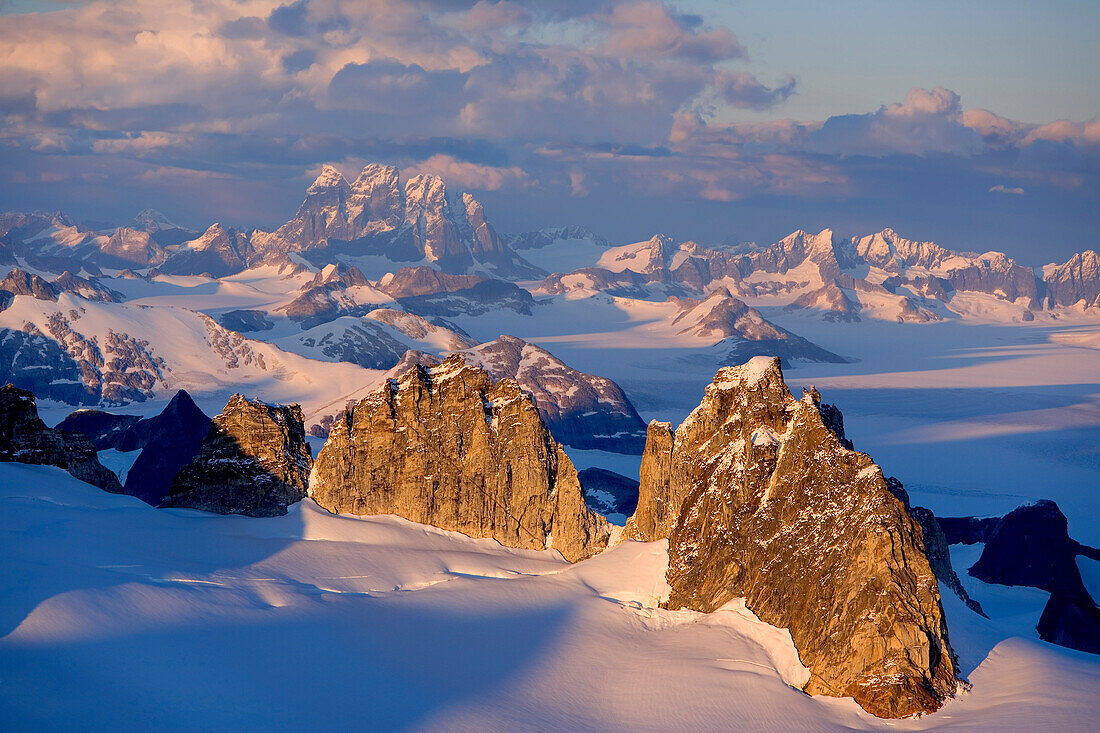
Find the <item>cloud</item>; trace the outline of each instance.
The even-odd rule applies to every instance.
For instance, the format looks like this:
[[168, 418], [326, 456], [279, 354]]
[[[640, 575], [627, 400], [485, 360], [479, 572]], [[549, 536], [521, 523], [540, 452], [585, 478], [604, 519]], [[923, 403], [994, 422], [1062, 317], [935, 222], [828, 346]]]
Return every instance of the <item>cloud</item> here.
[[882, 107], [874, 113], [837, 116], [829, 119], [817, 130], [808, 135], [804, 144], [808, 151], [836, 155], [872, 155], [907, 154], [924, 155], [934, 153], [970, 155], [981, 151], [985, 147], [981, 135], [964, 125], [959, 95], [950, 90], [937, 87], [931, 90], [912, 88], [903, 102]]
[[[1031, 201], [1053, 186], [1078, 196], [1094, 195], [1100, 176], [1100, 119], [1026, 124], [981, 109], [968, 109], [958, 94], [944, 87], [916, 88], [878, 108], [824, 119], [721, 123], [716, 120], [745, 118], [741, 110], [779, 110], [801, 88], [795, 76], [761, 76], [735, 31], [668, 3], [627, 0], [373, 0], [351, 3], [328, 0], [93, 0], [54, 12], [0, 15], [0, 181], [23, 176], [31, 185], [3, 190], [9, 203], [40, 196], [35, 205], [58, 209], [81, 201], [98, 210], [106, 202], [103, 180], [136, 199], [145, 190], [220, 212], [233, 200], [272, 223], [295, 203], [306, 171], [325, 161], [394, 163], [408, 172], [437, 172], [457, 187], [529, 198], [533, 209], [557, 198], [577, 208], [647, 196], [673, 207], [689, 202], [883, 201], [883, 190], [963, 190], [985, 195], [992, 180], [1007, 192], [1025, 185]], [[45, 186], [44, 175], [64, 185]]]
[[92, 145], [92, 151], [99, 153], [120, 153], [141, 155], [171, 147], [181, 146], [190, 140], [189, 136], [173, 133], [143, 131], [135, 136], [130, 136], [96, 140]]
[[1066, 142], [1085, 148], [1100, 147], [1100, 115], [1086, 122], [1080, 123], [1074, 123], [1067, 120], [1060, 120], [1036, 127], [1030, 131], [1024, 140], [1025, 145], [1038, 141], [1057, 142]]
[[733, 33], [727, 28], [702, 29], [698, 16], [675, 15], [663, 4], [653, 2], [620, 3], [598, 17], [606, 27], [606, 37], [600, 47], [610, 55], [628, 58], [670, 58], [691, 59], [708, 62], [745, 58], [747, 54]]
[[520, 4], [506, 1], [498, 2], [488, 2], [484, 0], [479, 0], [466, 13], [460, 13], [456, 23], [463, 29], [470, 31], [481, 31], [529, 26], [533, 20], [530, 12]]
[[1025, 195], [1025, 190], [1021, 187], [1008, 187], [1002, 184], [998, 184], [989, 188], [989, 192], [1017, 195]]
[[436, 154], [418, 163], [406, 166], [403, 170], [405, 177], [419, 174], [438, 175], [448, 184], [461, 189], [495, 191], [505, 187], [526, 187], [536, 183], [520, 168], [515, 166], [503, 167], [484, 165], [462, 161], [448, 155]]
[[733, 107], [760, 110], [772, 108], [786, 100], [795, 90], [797, 83], [794, 77], [787, 77], [778, 87], [770, 88], [763, 84], [752, 75], [744, 72], [733, 72], [722, 69], [716, 74], [714, 84], [715, 90], [720, 99]]

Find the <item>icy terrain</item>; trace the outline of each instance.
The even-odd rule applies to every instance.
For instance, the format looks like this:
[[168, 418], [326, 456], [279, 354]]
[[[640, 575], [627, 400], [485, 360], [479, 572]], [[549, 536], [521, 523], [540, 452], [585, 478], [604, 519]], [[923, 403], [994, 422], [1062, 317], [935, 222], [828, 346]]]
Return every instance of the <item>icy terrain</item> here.
[[[922, 720], [878, 721], [849, 701], [808, 697], [794, 689], [805, 673], [787, 635], [733, 606], [712, 615], [658, 610], [668, 558], [663, 545], [630, 543], [571, 567], [554, 552], [523, 552], [390, 518], [336, 518], [307, 499], [281, 518], [257, 520], [151, 508], [132, 498], [105, 494], [54, 469], [1, 464], [0, 717], [4, 728], [304, 728], [579, 730], [757, 729], [768, 730], [1093, 730], [1099, 708], [1100, 659], [1039, 642], [1034, 626], [1048, 598], [1041, 590], [986, 585], [966, 575], [982, 546], [951, 548], [960, 579], [991, 616], [986, 621], [943, 592], [951, 640], [972, 690]], [[693, 281], [689, 275], [743, 255], [662, 238], [614, 247], [587, 232], [550, 230], [508, 240], [526, 261], [555, 274], [543, 280], [524, 267], [506, 281], [486, 278], [514, 260], [490, 260], [421, 292], [423, 272], [407, 271], [400, 291], [395, 268], [429, 261], [334, 253], [341, 266], [290, 253], [220, 278], [118, 270], [105, 263], [97, 282], [121, 301], [97, 300], [20, 254], [15, 263], [60, 289], [55, 299], [22, 293], [0, 298], [3, 355], [62, 394], [94, 385], [87, 402], [128, 414], [153, 415], [182, 387], [211, 415], [233, 394], [303, 406], [307, 427], [382, 386], [407, 348], [438, 358], [455, 351], [481, 356], [502, 344], [518, 344], [516, 365], [547, 400], [588, 394], [578, 379], [614, 380], [590, 404], [679, 424], [697, 404], [718, 367], [785, 346], [784, 375], [792, 389], [813, 385], [843, 410], [848, 437], [906, 486], [914, 502], [942, 516], [1001, 515], [1027, 500], [1053, 498], [1068, 518], [1070, 537], [1100, 546], [1100, 313], [1074, 278], [1052, 279], [1062, 265], [1042, 270], [1069, 295], [1035, 308], [1009, 285], [1027, 281], [1029, 270], [992, 253], [965, 256], [885, 232], [848, 243], [799, 231], [770, 247], [746, 250], [759, 270]], [[603, 468], [637, 479], [640, 455], [568, 448], [577, 469]], [[108, 238], [65, 226], [47, 232], [58, 247], [108, 247]], [[53, 426], [76, 405], [39, 396], [41, 415]], [[1076, 560], [1093, 597], [1100, 595], [1100, 562]], [[124, 475], [136, 456], [111, 450], [99, 454], [105, 465]], [[57, 341], [49, 363], [28, 362], [29, 346]]]
[[953, 639], [972, 687], [935, 714], [916, 720], [884, 721], [870, 717], [849, 700], [812, 698], [790, 687], [805, 676], [787, 632], [763, 624], [735, 602], [715, 614], [660, 611], [654, 604], [664, 594], [665, 543], [629, 543], [572, 567], [553, 552], [518, 551], [388, 517], [359, 519], [329, 515], [307, 499], [281, 518], [263, 520], [150, 508], [134, 498], [103, 493], [53, 468], [3, 464], [0, 469], [5, 572], [0, 590], [0, 668], [6, 670], [0, 690], [0, 715], [7, 729], [364, 728], [375, 730], [894, 730], [1091, 730], [1099, 709], [1100, 660], [1021, 636], [1013, 619], [983, 620], [944, 593]]

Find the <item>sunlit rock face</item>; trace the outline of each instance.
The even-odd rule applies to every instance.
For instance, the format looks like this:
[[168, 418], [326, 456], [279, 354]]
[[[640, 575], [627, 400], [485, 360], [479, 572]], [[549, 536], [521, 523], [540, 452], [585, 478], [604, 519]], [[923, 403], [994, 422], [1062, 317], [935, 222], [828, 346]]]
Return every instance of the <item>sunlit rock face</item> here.
[[397, 167], [368, 164], [352, 184], [335, 168], [326, 165], [309, 189], [295, 217], [274, 232], [254, 231], [251, 241], [254, 260], [263, 260], [289, 252], [300, 252], [321, 262], [334, 251], [355, 255], [381, 255], [394, 262], [424, 262], [447, 272], [460, 273], [474, 270], [503, 277], [534, 277], [546, 274], [514, 253], [501, 239], [486, 218], [482, 205], [468, 194], [448, 192], [440, 176], [416, 175], [401, 185]]
[[243, 514], [251, 516], [277, 516], [286, 514], [288, 506], [305, 497], [312, 460], [309, 447], [306, 442], [301, 408], [297, 405], [276, 406], [234, 395], [220, 414], [214, 418], [197, 456], [181, 469], [172, 482], [169, 494], [160, 505], [166, 507], [184, 507], [224, 514]]
[[310, 482], [310, 494], [317, 503], [333, 512], [363, 515], [388, 514], [477, 537], [495, 539], [507, 546], [530, 549], [558, 549], [567, 560], [576, 561], [601, 551], [608, 543], [609, 529], [605, 520], [587, 509], [575, 467], [546, 428], [531, 398], [510, 378], [493, 383], [488, 371], [465, 364], [459, 355], [428, 368], [419, 365], [360, 402], [335, 421], [326, 444], [318, 456]]
[[808, 693], [852, 697], [866, 710], [881, 717], [899, 717], [936, 710], [956, 689], [956, 671], [935, 577], [926, 556], [920, 527], [889, 489], [879, 467], [867, 455], [850, 449], [828, 425], [840, 425], [827, 409], [828, 424], [815, 391], [796, 401], [785, 386], [778, 359], [758, 356], [742, 366], [720, 370], [700, 405], [674, 432], [668, 424], [652, 423], [643, 460], [638, 510], [625, 529], [625, 536], [643, 540], [670, 539], [669, 607], [711, 612], [737, 596], [746, 598], [748, 607], [764, 621], [789, 630], [802, 661], [813, 673], [805, 688]]
[[1090, 249], [1072, 256], [1066, 263], [1047, 268], [1045, 275], [1047, 302], [1050, 307], [1081, 305], [1094, 308], [1100, 308], [1100, 255]]

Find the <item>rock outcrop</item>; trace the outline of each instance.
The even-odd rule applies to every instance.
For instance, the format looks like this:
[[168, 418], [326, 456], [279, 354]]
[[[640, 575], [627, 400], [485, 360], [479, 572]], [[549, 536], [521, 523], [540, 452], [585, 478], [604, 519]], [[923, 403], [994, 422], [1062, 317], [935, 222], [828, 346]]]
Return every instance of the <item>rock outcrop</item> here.
[[242, 514], [259, 517], [285, 515], [287, 507], [305, 497], [312, 462], [310, 450], [305, 438], [301, 408], [297, 405], [276, 406], [246, 399], [239, 394], [233, 396], [219, 415], [214, 418], [199, 453], [174, 477], [169, 494], [160, 504], [165, 507], [184, 507], [224, 514]]
[[[56, 340], [47, 336], [32, 325], [28, 331], [0, 327], [0, 383], [10, 383], [44, 398], [70, 404], [94, 404], [100, 400], [100, 392], [87, 387], [83, 380], [85, 367], [76, 361]], [[5, 293], [0, 290], [0, 304]]]
[[588, 506], [597, 512], [606, 516], [617, 515], [625, 519], [633, 514], [637, 506], [639, 482], [621, 474], [601, 468], [591, 467], [578, 472], [578, 477], [583, 488]]
[[34, 394], [8, 384], [0, 389], [0, 461], [56, 466], [65, 470], [76, 478], [108, 491], [118, 493], [123, 490], [116, 476], [99, 462], [94, 446], [85, 435], [48, 428], [38, 416]]
[[1079, 554], [1100, 561], [1100, 550], [1083, 545], [1069, 537], [1067, 519], [1054, 501], [1043, 500], [1018, 507], [1005, 516], [989, 518], [961, 517], [940, 519], [946, 542], [966, 544], [985, 543], [980, 559], [969, 569], [969, 575], [986, 583], [1039, 588], [1051, 594], [1037, 625], [1040, 638], [1053, 643], [1091, 653], [1100, 653], [1100, 609], [1085, 587], [1076, 559]]
[[28, 296], [40, 300], [58, 301], [59, 291], [57, 287], [35, 274], [31, 274], [19, 268], [13, 268], [0, 282], [0, 291], [5, 291], [14, 296]]
[[846, 359], [766, 320], [761, 313], [733, 296], [726, 287], [718, 287], [703, 300], [689, 299], [678, 299], [680, 312], [671, 323], [678, 336], [688, 335], [713, 342], [726, 353], [726, 363], [742, 363], [756, 355], [772, 355], [787, 359], [802, 359], [810, 361], [845, 363]]
[[120, 439], [132, 426], [141, 421], [140, 416], [112, 413], [96, 409], [80, 409], [71, 413], [55, 427], [60, 430], [81, 433], [90, 439], [96, 451], [116, 448]]
[[628, 538], [670, 540], [669, 607], [709, 612], [740, 596], [761, 620], [789, 630], [803, 662], [812, 672], [805, 689], [808, 693], [852, 697], [866, 710], [881, 717], [901, 717], [935, 710], [957, 689], [956, 672], [935, 576], [927, 558], [920, 528], [901, 501], [892, 494], [881, 471], [867, 455], [848, 449], [826, 423], [815, 391], [796, 401], [786, 388], [777, 358], [757, 357], [742, 366], [720, 370], [700, 405], [673, 433], [668, 425], [651, 423], [642, 469], [638, 510], [623, 532]]
[[634, 406], [618, 384], [607, 378], [581, 372], [569, 366], [544, 349], [512, 336], [503, 335], [496, 339], [459, 352], [467, 362], [485, 369], [495, 380], [514, 378], [523, 390], [532, 395], [545, 423], [558, 441], [576, 448], [601, 450], [637, 455], [643, 451], [646, 427]]
[[250, 255], [250, 248], [248, 236], [231, 228], [225, 228], [219, 223], [214, 223], [201, 236], [184, 243], [163, 262], [157, 268], [163, 273], [173, 275], [198, 275], [206, 273], [216, 278], [223, 277], [243, 270]]
[[1049, 307], [1083, 305], [1087, 307], [1100, 308], [1100, 255], [1090, 249], [1072, 256], [1066, 263], [1044, 267], [1044, 277], [1046, 289], [1046, 296]]
[[186, 391], [179, 390], [163, 411], [154, 417], [141, 420], [121, 434], [115, 447], [122, 451], [141, 450], [127, 474], [124, 488], [125, 492], [156, 506], [167, 496], [176, 475], [197, 456], [210, 429], [211, 419], [199, 409]]
[[319, 505], [333, 512], [363, 515], [388, 514], [481, 538], [493, 538], [507, 546], [530, 549], [556, 548], [567, 560], [577, 561], [603, 550], [610, 534], [605, 520], [587, 509], [575, 468], [560, 445], [551, 437], [530, 397], [511, 378], [494, 383], [486, 370], [467, 365], [456, 355], [439, 365], [427, 368], [419, 365], [371, 396], [360, 401], [336, 420], [315, 464], [310, 484], [310, 494]]

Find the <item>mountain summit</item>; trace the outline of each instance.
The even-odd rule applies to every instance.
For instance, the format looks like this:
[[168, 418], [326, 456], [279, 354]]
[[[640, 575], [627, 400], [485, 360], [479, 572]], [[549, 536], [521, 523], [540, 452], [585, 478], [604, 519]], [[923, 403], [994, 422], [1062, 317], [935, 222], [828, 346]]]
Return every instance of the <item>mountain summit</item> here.
[[478, 272], [504, 278], [533, 277], [545, 274], [511, 250], [488, 222], [482, 205], [469, 194], [448, 192], [440, 176], [418, 175], [408, 179], [402, 187], [397, 167], [368, 164], [351, 184], [334, 166], [326, 165], [309, 188], [296, 216], [274, 232], [255, 231], [251, 240], [259, 258], [298, 252], [318, 264], [327, 264], [337, 253], [349, 256], [381, 256], [394, 262], [429, 264], [451, 273]]

